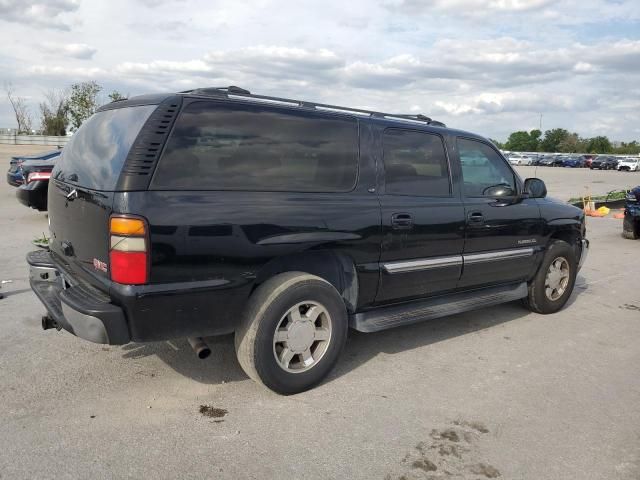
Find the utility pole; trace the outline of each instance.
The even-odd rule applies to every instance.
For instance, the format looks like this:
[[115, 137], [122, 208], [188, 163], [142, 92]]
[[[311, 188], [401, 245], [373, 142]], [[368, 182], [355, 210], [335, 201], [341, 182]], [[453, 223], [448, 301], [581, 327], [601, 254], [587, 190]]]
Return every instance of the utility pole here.
[[541, 112], [540, 116], [539, 125], [539, 129], [542, 133], [542, 121], [543, 115]]

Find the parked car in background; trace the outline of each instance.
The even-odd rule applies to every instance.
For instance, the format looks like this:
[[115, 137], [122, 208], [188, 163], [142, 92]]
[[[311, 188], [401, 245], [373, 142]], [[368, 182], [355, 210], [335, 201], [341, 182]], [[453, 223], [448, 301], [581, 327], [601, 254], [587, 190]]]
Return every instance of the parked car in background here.
[[532, 156], [519, 154], [517, 154], [509, 156], [508, 160], [510, 164], [515, 165], [532, 165], [533, 161], [534, 160]]
[[575, 156], [570, 156], [572, 157], [565, 158], [563, 161], [562, 166], [564, 167], [577, 168], [581, 168], [585, 167], [585, 160], [583, 157]]
[[640, 186], [638, 186], [627, 193], [624, 215], [623, 226], [623, 237], [630, 239], [636, 239], [640, 238]]
[[622, 171], [636, 171], [640, 170], [640, 158], [635, 157], [628, 157], [630, 158], [625, 158], [619, 161], [617, 166], [617, 170]]
[[607, 170], [616, 169], [618, 162], [618, 160], [613, 157], [607, 156], [599, 156], [592, 160], [590, 168], [592, 169]]
[[538, 165], [543, 166], [548, 166], [557, 167], [562, 166], [563, 162], [563, 157], [554, 156], [550, 155], [552, 156], [546, 156], [539, 160]]
[[592, 164], [592, 162], [595, 157], [595, 155], [583, 155], [583, 157], [585, 160], [585, 166], [586, 168], [590, 168]]
[[56, 162], [59, 158], [59, 154], [50, 158], [26, 160], [20, 166], [20, 171], [23, 176], [23, 184], [18, 187], [16, 191], [16, 196], [19, 202], [27, 206], [42, 211], [47, 211], [48, 188], [50, 176]]
[[58, 149], [32, 155], [10, 157], [10, 166], [7, 175], [7, 182], [13, 186], [19, 186], [25, 183], [25, 177], [21, 168], [24, 162], [29, 161], [51, 162], [52, 164], [58, 158], [62, 151], [61, 149]]

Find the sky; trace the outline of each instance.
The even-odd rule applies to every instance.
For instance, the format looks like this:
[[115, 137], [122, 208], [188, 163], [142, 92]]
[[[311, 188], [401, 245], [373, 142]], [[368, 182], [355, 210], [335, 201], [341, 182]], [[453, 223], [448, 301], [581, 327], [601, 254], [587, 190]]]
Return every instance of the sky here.
[[[238, 85], [255, 93], [396, 113], [422, 113], [456, 128], [468, 130], [502, 141], [514, 130], [565, 128], [587, 137], [603, 135], [618, 141], [640, 140], [640, 0], [323, 0], [319, 1], [115, 0], [0, 0], [0, 86], [9, 81], [18, 95], [27, 98], [35, 120], [38, 116], [38, 105], [49, 90], [66, 88], [74, 82], [95, 80], [105, 88], [104, 96], [114, 89], [131, 96], [144, 93], [180, 91], [198, 87]], [[0, 95], [0, 127], [15, 127], [15, 120], [5, 95]]]

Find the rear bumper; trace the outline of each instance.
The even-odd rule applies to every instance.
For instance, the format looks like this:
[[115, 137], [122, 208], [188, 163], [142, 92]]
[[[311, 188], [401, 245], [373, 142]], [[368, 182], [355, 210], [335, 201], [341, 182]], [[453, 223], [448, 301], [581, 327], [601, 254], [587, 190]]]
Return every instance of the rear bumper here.
[[249, 280], [235, 284], [221, 279], [193, 282], [171, 283], [143, 285], [122, 285], [111, 282], [108, 288], [108, 294], [89, 283], [86, 279], [76, 273], [56, 255], [44, 250], [28, 253], [27, 260], [30, 265], [30, 279], [31, 287], [58, 325], [77, 336], [96, 343], [123, 344], [133, 341], [140, 342], [162, 341], [177, 338], [222, 335], [234, 332], [254, 283]]
[[16, 196], [19, 202], [26, 206], [42, 211], [47, 210], [48, 181], [37, 181], [19, 186], [16, 190]]
[[78, 283], [69, 278], [65, 278], [52, 261], [50, 253], [44, 250], [30, 252], [27, 256], [27, 261], [30, 266], [30, 284], [33, 291], [44, 305], [50, 315], [60, 327], [81, 338], [97, 343], [118, 345], [130, 342], [130, 337], [125, 316], [121, 308], [109, 302], [109, 298], [100, 292], [89, 286]]
[[8, 172], [7, 175], [7, 181], [9, 185], [14, 186], [16, 187], [21, 185], [24, 183], [24, 179], [21, 173], [17, 172]]
[[581, 247], [581, 251], [580, 258], [578, 264], [578, 271], [581, 269], [585, 262], [588, 255], [589, 249], [589, 240], [585, 239], [582, 239], [581, 242], [582, 243]]

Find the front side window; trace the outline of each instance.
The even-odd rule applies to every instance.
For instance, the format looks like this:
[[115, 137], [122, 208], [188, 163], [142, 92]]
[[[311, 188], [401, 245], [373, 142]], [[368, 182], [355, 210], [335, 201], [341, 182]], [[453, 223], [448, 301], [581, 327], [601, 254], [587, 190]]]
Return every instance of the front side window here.
[[180, 115], [155, 173], [152, 183], [152, 189], [201, 190], [286, 191], [301, 192], [346, 192], [354, 187], [357, 175], [358, 149], [358, 125], [355, 119], [322, 116], [294, 110], [284, 110], [269, 106], [197, 101], [187, 106]]
[[478, 197], [487, 196], [490, 188], [500, 185], [507, 185], [516, 191], [514, 174], [507, 164], [492, 147], [482, 142], [458, 137], [457, 142], [461, 163], [464, 182], [464, 194], [468, 197]]
[[383, 140], [383, 155], [385, 174], [386, 194], [445, 197], [451, 195], [448, 164], [442, 140], [438, 135], [402, 129], [393, 128], [385, 130]]

